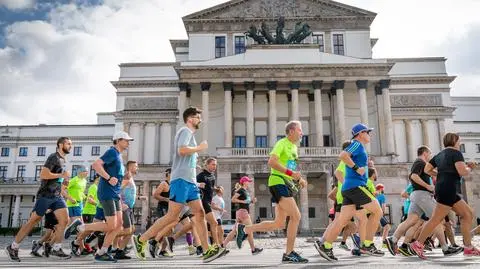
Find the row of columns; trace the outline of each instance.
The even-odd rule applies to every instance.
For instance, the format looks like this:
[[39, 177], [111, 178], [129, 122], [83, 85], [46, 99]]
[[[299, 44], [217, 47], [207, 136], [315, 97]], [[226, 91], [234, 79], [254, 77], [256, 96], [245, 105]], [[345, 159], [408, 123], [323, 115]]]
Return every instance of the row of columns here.
[[[403, 119], [403, 123], [405, 127], [405, 131], [407, 150], [407, 162], [413, 162], [417, 158], [416, 153], [416, 145], [413, 144], [413, 132], [412, 119]], [[422, 137], [422, 144], [427, 146], [431, 146], [430, 143], [430, 136], [428, 128], [428, 121], [430, 120], [424, 119], [419, 119], [421, 125]], [[436, 119], [438, 131], [439, 142], [441, 146], [443, 144], [442, 140], [444, 132], [445, 132], [444, 127], [444, 119]]]
[[[390, 94], [389, 88], [390, 84], [390, 80], [380, 80], [376, 85], [375, 95], [381, 95], [381, 100], [383, 104], [383, 111], [378, 111], [378, 114], [382, 114], [383, 122], [379, 125], [380, 132], [384, 132], [383, 136], [385, 137], [386, 141], [382, 154], [393, 154], [395, 150], [394, 139], [393, 124], [391, 115]], [[332, 85], [331, 92], [334, 99], [335, 107], [336, 136], [337, 146], [350, 136], [347, 132], [345, 118], [345, 103], [344, 96], [345, 80], [335, 80]], [[247, 147], [254, 147], [255, 143], [254, 122], [254, 98], [255, 82], [251, 81], [246, 81], [243, 85], [246, 92], [246, 140]], [[324, 81], [316, 80], [311, 82], [313, 89], [313, 97], [315, 104], [314, 112], [315, 132], [316, 138], [313, 145], [319, 147], [324, 146], [323, 141], [323, 121], [321, 92]], [[234, 89], [234, 82], [224, 82], [223, 85], [225, 94], [224, 117], [225, 139], [224, 143], [225, 147], [231, 147], [233, 135], [232, 104], [232, 92]], [[269, 144], [272, 145], [276, 142], [277, 132], [276, 123], [277, 119], [276, 108], [276, 101], [277, 81], [266, 81], [266, 87], [268, 90], [269, 104], [268, 121], [269, 135]], [[368, 124], [368, 104], [366, 91], [368, 87], [368, 80], [357, 80], [356, 84], [358, 92], [360, 107], [360, 117], [362, 123]], [[202, 125], [203, 140], [208, 138], [208, 125], [209, 91], [211, 87], [211, 82], [201, 82], [203, 117], [205, 124]], [[291, 107], [290, 120], [299, 120], [299, 92], [301, 81], [290, 81], [288, 85], [290, 89], [291, 103]], [[179, 111], [183, 111], [186, 107], [187, 101], [187, 94], [190, 89], [189, 83], [180, 83], [179, 107]]]
[[171, 159], [172, 130], [173, 123], [169, 122], [151, 122], [143, 123], [131, 122], [127, 123], [124, 123], [124, 130], [131, 135], [134, 139], [131, 143], [126, 156], [127, 160], [134, 160], [142, 164], [169, 164]]

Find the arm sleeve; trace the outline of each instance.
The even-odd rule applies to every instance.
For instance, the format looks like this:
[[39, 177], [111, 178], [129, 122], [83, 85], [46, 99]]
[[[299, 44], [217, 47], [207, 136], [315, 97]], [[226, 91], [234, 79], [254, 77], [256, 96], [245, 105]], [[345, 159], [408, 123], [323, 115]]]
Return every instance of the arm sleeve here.
[[183, 129], [179, 134], [177, 143], [178, 147], [187, 146], [188, 146], [192, 136], [192, 133], [187, 129]]
[[459, 162], [465, 162], [463, 154], [459, 151], [455, 151], [455, 153], [453, 155], [453, 159], [454, 163]]
[[106, 151], [100, 158], [105, 164], [110, 164], [114, 162], [116, 158], [115, 151], [114, 149], [110, 149]]
[[283, 143], [281, 142], [277, 142], [274, 147], [270, 153], [270, 155], [276, 155], [277, 157], [281, 157], [280, 156], [283, 151]]

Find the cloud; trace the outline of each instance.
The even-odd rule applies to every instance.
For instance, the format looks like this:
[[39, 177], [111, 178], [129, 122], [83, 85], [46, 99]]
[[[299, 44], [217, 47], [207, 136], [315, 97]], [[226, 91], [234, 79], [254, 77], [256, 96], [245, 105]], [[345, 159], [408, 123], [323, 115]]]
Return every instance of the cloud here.
[[0, 0], [0, 7], [3, 6], [4, 6], [9, 9], [13, 10], [30, 9], [34, 7], [35, 5], [35, 0]]

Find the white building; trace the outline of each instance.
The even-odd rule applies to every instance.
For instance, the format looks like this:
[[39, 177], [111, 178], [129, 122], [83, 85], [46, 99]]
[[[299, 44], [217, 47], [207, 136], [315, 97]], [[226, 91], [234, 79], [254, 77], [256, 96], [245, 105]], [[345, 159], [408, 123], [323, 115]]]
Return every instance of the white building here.
[[[103, 149], [110, 145], [113, 129], [124, 129], [135, 139], [129, 148], [127, 159], [139, 161], [140, 171], [137, 177], [138, 193], [150, 197], [147, 201], [138, 204], [136, 213], [144, 225], [156, 204], [150, 195], [163, 178], [163, 171], [171, 165], [173, 139], [176, 129], [182, 125], [181, 113], [189, 104], [203, 109], [203, 124], [196, 136], [198, 141], [209, 140], [209, 150], [201, 157], [214, 156], [219, 159], [218, 184], [230, 190], [241, 176], [247, 174], [256, 181], [252, 190], [259, 201], [251, 210], [253, 217], [270, 218], [272, 211], [267, 183], [269, 170], [267, 163], [269, 150], [278, 138], [284, 135], [284, 125], [290, 120], [301, 120], [305, 136], [299, 149], [301, 171], [309, 182], [308, 188], [300, 192], [298, 199], [302, 215], [302, 230], [326, 226], [329, 204], [326, 196], [332, 181], [331, 174], [337, 163], [341, 142], [349, 138], [350, 127], [359, 121], [376, 128], [369, 150], [375, 161], [381, 182], [385, 184], [391, 218], [394, 223], [399, 223], [401, 203], [400, 193], [406, 185], [410, 166], [419, 145], [427, 144], [435, 151], [441, 150], [441, 139], [444, 133], [458, 128], [462, 135], [474, 132], [478, 140], [479, 129], [468, 128], [460, 114], [472, 98], [450, 98], [450, 83], [455, 79], [446, 73], [444, 57], [430, 58], [372, 59], [372, 49], [378, 39], [370, 37], [370, 26], [376, 15], [372, 12], [332, 1], [299, 0], [295, 1], [234, 0], [183, 17], [188, 40], [170, 40], [177, 62], [147, 63], [124, 63], [120, 65], [120, 78], [112, 83], [117, 90], [117, 107], [114, 113], [115, 125], [76, 127], [38, 127], [21, 126], [15, 128], [35, 128], [35, 133], [26, 137], [38, 136], [39, 130], [48, 130], [48, 145], [53, 148], [55, 137], [61, 133], [73, 137], [76, 144], [100, 145]], [[258, 44], [244, 34], [252, 26], [259, 27], [263, 23], [271, 28], [265, 32], [275, 32], [279, 16], [285, 17], [285, 27], [282, 32], [286, 38], [293, 32], [298, 22], [307, 22], [313, 32], [299, 44], [272, 45]], [[8, 178], [15, 177], [22, 158], [16, 156], [25, 143], [8, 142], [12, 155], [8, 160], [0, 158], [0, 165], [8, 164]], [[477, 203], [480, 187], [467, 178], [467, 198]], [[37, 187], [15, 181], [11, 186], [33, 195]], [[1, 206], [11, 211], [13, 201], [6, 195], [19, 194], [11, 190], [2, 197]], [[228, 219], [234, 216], [228, 191], [225, 195]], [[26, 139], [23, 132], [13, 135], [38, 146], [43, 140]], [[81, 136], [74, 135], [97, 133], [102, 139], [91, 138], [89, 143]], [[30, 160], [27, 177], [34, 177], [34, 161]], [[95, 158], [87, 155], [77, 161], [88, 164]], [[31, 209], [33, 203], [27, 203], [23, 212]], [[0, 138], [1, 143], [13, 138]], [[7, 129], [0, 126], [0, 133]]]

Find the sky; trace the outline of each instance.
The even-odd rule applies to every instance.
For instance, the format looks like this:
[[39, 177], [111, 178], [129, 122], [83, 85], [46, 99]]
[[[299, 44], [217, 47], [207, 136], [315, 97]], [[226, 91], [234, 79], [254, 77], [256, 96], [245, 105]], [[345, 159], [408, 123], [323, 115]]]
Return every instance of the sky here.
[[[115, 88], [109, 83], [118, 79], [119, 73], [118, 64], [128, 62], [150, 62], [175, 61], [168, 39], [187, 39], [181, 18], [186, 15], [227, 1], [221, 0], [0, 0], [0, 125], [41, 124], [96, 124], [96, 112], [110, 112], [115, 110]], [[391, 58], [436, 56], [447, 57], [447, 73], [458, 77], [451, 85], [451, 94], [457, 96], [480, 96], [480, 53], [476, 52], [480, 38], [480, 0], [337, 0], [343, 3], [372, 11], [378, 14], [371, 27], [371, 37], [380, 38], [373, 50], [374, 58]]]

